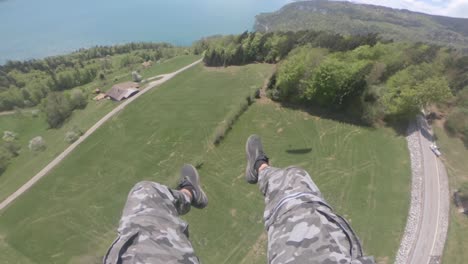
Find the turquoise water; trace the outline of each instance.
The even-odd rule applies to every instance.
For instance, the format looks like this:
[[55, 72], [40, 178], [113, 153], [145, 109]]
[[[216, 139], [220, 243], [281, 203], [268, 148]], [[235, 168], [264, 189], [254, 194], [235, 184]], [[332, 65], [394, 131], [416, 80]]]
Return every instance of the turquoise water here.
[[189, 45], [194, 41], [204, 36], [219, 34], [241, 33], [246, 30], [252, 30], [255, 15], [262, 12], [270, 12], [278, 9], [289, 1], [284, 0], [135, 0], [5, 0], [0, 0], [0, 65], [7, 60], [37, 58], [66, 53], [84, 47], [90, 47], [96, 45], [106, 45], [138, 41], [162, 41], [180, 45]]

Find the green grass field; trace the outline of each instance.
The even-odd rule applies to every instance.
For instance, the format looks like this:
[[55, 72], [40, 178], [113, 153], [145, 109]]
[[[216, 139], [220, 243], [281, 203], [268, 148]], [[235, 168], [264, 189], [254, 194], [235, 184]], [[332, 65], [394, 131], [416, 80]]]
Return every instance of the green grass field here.
[[[266, 78], [271, 74], [272, 66], [259, 64], [223, 69], [208, 69], [198, 66], [185, 72], [139, 99], [97, 131], [81, 145], [51, 173], [4, 211], [0, 213], [0, 250], [8, 253], [0, 255], [0, 263], [27, 263], [30, 259], [37, 263], [99, 263], [108, 246], [115, 237], [117, 224], [129, 190], [139, 180], [151, 180], [172, 186], [176, 183], [178, 170], [183, 163], [203, 162], [200, 174], [211, 204], [204, 210], [192, 210], [185, 218], [190, 224], [191, 240], [203, 263], [265, 263], [265, 237], [262, 224], [263, 200], [256, 186], [244, 183], [244, 143], [250, 133], [261, 134], [273, 166], [299, 165], [307, 169], [335, 209], [349, 219], [363, 241], [366, 251], [384, 263], [391, 263], [397, 250], [405, 224], [408, 210], [410, 171], [406, 140], [388, 129], [369, 129], [318, 118], [297, 110], [286, 109], [265, 100], [253, 104], [241, 117], [219, 147], [213, 147], [210, 141], [215, 129], [253, 90], [262, 86]], [[301, 154], [297, 149], [311, 148], [310, 152]]]
[[[205, 164], [200, 171], [205, 180], [210, 198], [215, 201], [207, 208], [206, 212], [190, 215], [189, 219], [192, 224], [192, 238], [201, 257], [206, 263], [265, 263], [265, 245], [266, 237], [263, 233], [262, 217], [263, 213], [263, 200], [256, 186], [246, 184], [243, 175], [245, 167], [244, 146], [246, 138], [254, 132], [262, 136], [266, 151], [270, 157], [272, 165], [280, 167], [298, 165], [308, 170], [326, 198], [337, 211], [349, 219], [362, 240], [367, 253], [372, 254], [383, 263], [392, 263], [400, 242], [400, 238], [406, 222], [409, 194], [409, 179], [410, 171], [405, 138], [397, 137], [391, 130], [383, 129], [374, 130], [317, 118], [304, 112], [287, 109], [271, 103], [256, 103], [243, 115], [220, 147], [211, 150], [204, 157]], [[300, 149], [312, 149], [309, 153], [301, 154]], [[212, 233], [213, 223], [216, 223], [216, 230]], [[223, 230], [229, 230], [229, 239]], [[211, 250], [215, 246], [217, 251]]]
[[161, 63], [156, 63], [149, 67], [145, 69], [140, 70], [140, 74], [141, 74], [143, 78], [147, 78], [155, 76], [166, 73], [175, 71], [187, 65], [188, 65], [197, 60], [200, 59], [200, 55], [187, 55], [183, 56], [178, 56], [167, 60]]
[[441, 127], [435, 127], [435, 133], [437, 136], [439, 146], [443, 154], [442, 158], [448, 172], [450, 191], [450, 201], [451, 205], [450, 214], [450, 220], [448, 234], [443, 259], [443, 263], [456, 264], [460, 264], [465, 263], [468, 258], [468, 242], [466, 238], [468, 237], [468, 217], [459, 213], [454, 205], [452, 196], [454, 191], [464, 183], [468, 183], [468, 150], [460, 139], [448, 136], [446, 132]]
[[[49, 129], [45, 120], [45, 116], [41, 115], [34, 119], [29, 111], [21, 115], [16, 114], [12, 115], [0, 116], [0, 132], [2, 135], [5, 130], [13, 131], [18, 134], [18, 142], [21, 146], [21, 154], [11, 162], [6, 171], [0, 175], [0, 200], [4, 199], [16, 190], [39, 171], [69, 145], [64, 138], [66, 133], [75, 126], [84, 131], [85, 131], [116, 106], [116, 102], [105, 100], [98, 102], [90, 100], [87, 106], [84, 110], [76, 110], [68, 122], [58, 129]], [[197, 60], [199, 57], [190, 55], [173, 58], [162, 63], [149, 68], [155, 75], [172, 72], [189, 64]], [[46, 140], [47, 148], [44, 152], [36, 153], [31, 152], [28, 148], [28, 143], [34, 136], [41, 136]], [[104, 82], [109, 88], [113, 82], [107, 81], [96, 81], [80, 88], [90, 92], [97, 88], [105, 86]], [[132, 77], [128, 73], [128, 80]]]

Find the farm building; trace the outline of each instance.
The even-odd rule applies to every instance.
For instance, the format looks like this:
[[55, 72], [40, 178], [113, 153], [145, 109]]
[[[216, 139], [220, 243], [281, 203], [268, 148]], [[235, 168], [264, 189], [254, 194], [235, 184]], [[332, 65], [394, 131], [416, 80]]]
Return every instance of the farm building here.
[[122, 83], [114, 85], [110, 90], [106, 92], [106, 95], [110, 97], [113, 100], [117, 101], [121, 101], [130, 97], [139, 92], [138, 87], [139, 89], [139, 84], [134, 82], [124, 82], [126, 83]]

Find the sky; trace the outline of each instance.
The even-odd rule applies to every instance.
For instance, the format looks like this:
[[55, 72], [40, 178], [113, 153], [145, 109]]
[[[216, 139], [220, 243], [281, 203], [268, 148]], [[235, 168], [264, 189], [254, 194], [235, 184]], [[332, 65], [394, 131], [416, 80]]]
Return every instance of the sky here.
[[447, 16], [456, 17], [461, 17], [468, 18], [468, 0], [346, 0], [350, 2], [370, 4], [384, 6], [401, 9], [407, 9], [412, 11], [416, 11], [430, 14]]

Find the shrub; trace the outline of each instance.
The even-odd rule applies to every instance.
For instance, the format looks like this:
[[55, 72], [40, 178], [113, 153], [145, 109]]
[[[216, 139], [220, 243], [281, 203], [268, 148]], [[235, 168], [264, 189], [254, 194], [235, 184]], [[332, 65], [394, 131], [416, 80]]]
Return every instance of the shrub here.
[[17, 134], [11, 131], [4, 131], [4, 134], [2, 138], [5, 142], [11, 142], [15, 140], [16, 140], [17, 136]]
[[136, 71], [134, 71], [130, 74], [132, 74], [132, 78], [134, 82], [141, 82], [142, 78], [142, 76]]
[[463, 111], [463, 109], [457, 108], [455, 108], [450, 115], [449, 115], [445, 124], [447, 130], [453, 134], [460, 134], [463, 130], [468, 129], [468, 119], [467, 114], [468, 116], [468, 111]]
[[40, 110], [39, 109], [35, 109], [31, 111], [32, 117], [34, 117], [34, 118], [39, 116]]
[[41, 136], [37, 136], [29, 141], [29, 145], [28, 146], [31, 151], [42, 151], [46, 149], [46, 143], [44, 139]]
[[67, 118], [71, 115], [72, 108], [70, 103], [67, 99], [62, 93], [58, 92], [53, 92], [48, 95], [43, 104], [44, 110], [46, 114], [48, 124], [52, 128], [56, 128], [60, 126], [65, 120]]
[[18, 144], [12, 141], [13, 142], [2, 142], [0, 145], [0, 173], [3, 173], [6, 169], [9, 164], [10, 160], [14, 157], [18, 156], [20, 148]]
[[72, 143], [76, 141], [79, 137], [79, 136], [76, 132], [72, 131], [68, 131], [65, 135], [65, 140], [66, 142], [71, 144]]
[[76, 141], [83, 133], [79, 128], [75, 127], [73, 127], [72, 130], [68, 131], [65, 135], [65, 141], [70, 144]]
[[87, 99], [86, 97], [82, 91], [78, 89], [74, 89], [76, 90], [71, 91], [70, 98], [70, 105], [72, 109], [84, 109], [87, 105]]
[[21, 149], [19, 145], [15, 142], [4, 142], [1, 147], [6, 150], [14, 157], [18, 156], [19, 154], [20, 149]]
[[12, 156], [6, 149], [2, 148], [0, 148], [0, 173], [3, 173], [6, 169]]

